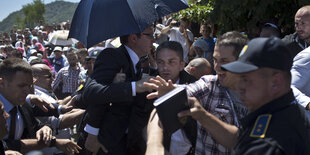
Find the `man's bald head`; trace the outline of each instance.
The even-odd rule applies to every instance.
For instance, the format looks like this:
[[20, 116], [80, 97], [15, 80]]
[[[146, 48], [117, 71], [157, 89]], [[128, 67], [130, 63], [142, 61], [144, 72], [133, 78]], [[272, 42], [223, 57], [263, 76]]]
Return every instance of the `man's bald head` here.
[[302, 7], [297, 11], [295, 16], [305, 15], [308, 16], [310, 15], [310, 5], [307, 5]]
[[299, 38], [307, 42], [308, 43], [310, 43], [310, 5], [306, 5], [308, 6], [304, 6], [298, 10], [295, 16], [295, 28]]
[[187, 66], [185, 68], [186, 71], [190, 74], [198, 79], [202, 76], [206, 75], [210, 75], [212, 72], [212, 68], [210, 63], [204, 58], [196, 58], [192, 60], [191, 60]]
[[36, 64], [32, 66], [33, 74], [33, 76], [36, 76], [43, 73], [47, 73], [52, 70], [46, 65], [44, 64]]
[[49, 91], [52, 91], [52, 87], [51, 86], [53, 79], [53, 75], [51, 70], [47, 65], [43, 64], [36, 64], [32, 66], [34, 81], [34, 85], [38, 86], [45, 89]]

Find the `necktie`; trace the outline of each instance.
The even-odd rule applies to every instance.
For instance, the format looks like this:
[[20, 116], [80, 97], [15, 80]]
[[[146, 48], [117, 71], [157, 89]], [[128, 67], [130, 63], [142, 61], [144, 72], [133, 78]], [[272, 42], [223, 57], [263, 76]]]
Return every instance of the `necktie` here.
[[11, 109], [10, 113], [11, 119], [10, 124], [9, 139], [15, 139], [16, 122], [17, 107], [16, 106], [12, 109]]
[[147, 55], [142, 57], [141, 57], [135, 67], [136, 67], [137, 72], [136, 73], [136, 77], [139, 79], [141, 79], [142, 73], [142, 69], [141, 65], [147, 61], [148, 60], [148, 56]]
[[136, 64], [135, 68], [136, 66], [137, 73], [136, 71], [136, 76], [139, 80], [141, 77], [141, 61], [139, 60], [140, 61]]

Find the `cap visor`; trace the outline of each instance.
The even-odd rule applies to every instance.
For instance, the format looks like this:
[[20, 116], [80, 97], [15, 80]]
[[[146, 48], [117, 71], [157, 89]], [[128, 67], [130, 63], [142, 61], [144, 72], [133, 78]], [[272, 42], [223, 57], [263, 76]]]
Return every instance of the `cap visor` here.
[[220, 67], [224, 70], [226, 70], [233, 73], [245, 73], [253, 71], [258, 69], [258, 67], [254, 65], [249, 64], [237, 61], [234, 61], [236, 62], [232, 62], [227, 64], [225, 64]]

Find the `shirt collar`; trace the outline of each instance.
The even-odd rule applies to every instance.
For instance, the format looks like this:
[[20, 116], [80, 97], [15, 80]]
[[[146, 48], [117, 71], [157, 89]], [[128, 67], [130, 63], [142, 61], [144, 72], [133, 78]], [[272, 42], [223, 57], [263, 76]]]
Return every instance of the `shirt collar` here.
[[126, 50], [127, 50], [132, 61], [135, 69], [136, 71], [136, 68], [135, 67], [139, 60], [139, 58], [137, 54], [131, 49], [127, 46], [125, 45]]
[[34, 88], [37, 89], [42, 92], [47, 93], [51, 93], [49, 91], [43, 88], [36, 85], [34, 85]]
[[4, 111], [8, 112], [12, 111], [10, 110], [15, 106], [9, 102], [1, 93], [0, 95], [0, 99], [4, 105]]

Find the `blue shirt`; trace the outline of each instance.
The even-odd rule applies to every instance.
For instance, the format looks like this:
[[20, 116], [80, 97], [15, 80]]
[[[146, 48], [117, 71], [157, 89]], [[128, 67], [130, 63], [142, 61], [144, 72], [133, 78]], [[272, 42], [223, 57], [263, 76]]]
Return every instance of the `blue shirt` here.
[[[24, 125], [23, 121], [22, 116], [18, 109], [17, 108], [16, 123], [15, 136], [15, 140], [19, 140], [21, 137], [23, 133], [24, 129]], [[5, 110], [8, 114], [14, 107], [14, 105], [12, 105], [6, 98], [1, 95], [3, 94], [0, 94], [0, 100], [4, 105], [4, 112]], [[8, 128], [10, 132], [10, 127], [11, 117], [9, 117], [6, 121], [6, 123], [8, 127]], [[8, 138], [8, 135], [7, 135], [3, 138], [6, 139]]]

